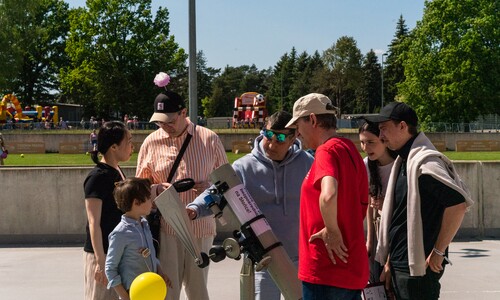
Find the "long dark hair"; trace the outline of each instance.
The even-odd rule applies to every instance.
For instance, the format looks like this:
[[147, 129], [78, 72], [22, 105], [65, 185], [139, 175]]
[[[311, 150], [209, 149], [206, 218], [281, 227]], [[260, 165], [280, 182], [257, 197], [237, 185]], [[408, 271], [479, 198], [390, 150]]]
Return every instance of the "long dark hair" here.
[[[369, 188], [369, 192], [370, 196], [375, 197], [380, 197], [382, 192], [382, 184], [380, 175], [378, 171], [379, 164], [378, 161], [373, 161], [368, 158], [368, 166], [370, 182]], [[373, 123], [367, 121], [361, 125], [359, 129], [359, 133], [368, 132], [372, 133], [378, 137], [380, 135], [380, 131], [377, 123]], [[397, 153], [394, 151], [386, 147], [386, 152], [387, 150], [389, 154], [394, 160], [397, 156]]]
[[123, 140], [126, 136], [127, 128], [122, 122], [116, 121], [111, 121], [105, 123], [101, 126], [97, 135], [97, 150], [91, 152], [91, 157], [95, 164], [99, 164], [98, 153], [105, 155], [111, 146], [115, 144], [119, 145]]

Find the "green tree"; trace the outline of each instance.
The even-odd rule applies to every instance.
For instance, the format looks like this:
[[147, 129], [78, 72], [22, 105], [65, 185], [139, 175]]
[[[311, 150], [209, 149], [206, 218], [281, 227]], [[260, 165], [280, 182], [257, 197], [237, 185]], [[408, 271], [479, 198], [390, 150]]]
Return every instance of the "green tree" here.
[[311, 82], [313, 78], [313, 75], [316, 70], [313, 64], [312, 59], [305, 51], [298, 56], [294, 69], [294, 74], [290, 92], [289, 95], [289, 110], [291, 113], [293, 106], [294, 102], [302, 96], [311, 92]]
[[423, 18], [412, 32], [404, 62], [406, 80], [400, 86], [401, 99], [414, 107], [423, 123], [430, 122], [470, 122], [476, 120], [478, 116], [500, 110], [500, 99], [499, 95], [500, 87], [499, 73], [500, 63], [499, 13], [498, 1], [494, 0], [459, 1], [455, 0], [436, 0], [426, 2]]
[[32, 0], [2, 0], [0, 3], [0, 40], [3, 44], [0, 50], [0, 91], [4, 93], [10, 93], [16, 90], [16, 83], [18, 86], [18, 75], [21, 73], [24, 50], [26, 48], [28, 40], [23, 38], [24, 33], [29, 33], [29, 21], [28, 14], [32, 14], [35, 10], [35, 2]]
[[267, 86], [265, 86], [266, 79], [268, 75], [266, 70], [260, 70], [254, 65], [249, 66], [241, 66], [242, 70], [243, 68], [244, 75], [243, 79], [239, 85], [239, 89], [242, 93], [247, 92], [252, 92], [263, 93], [267, 90]]
[[403, 53], [407, 50], [407, 46], [404, 42], [408, 36], [409, 32], [402, 15], [401, 14], [396, 27], [395, 36], [388, 47], [387, 56], [384, 66], [384, 99], [387, 99], [386, 103], [394, 101], [398, 93], [397, 85], [405, 80], [403, 61]]
[[170, 35], [170, 29], [168, 19], [168, 10], [160, 7], [153, 18], [151, 11], [151, 0], [96, 0], [87, 2], [88, 8], [74, 9], [70, 15], [70, 32], [66, 50], [71, 60], [71, 65], [61, 71], [62, 85], [64, 91], [73, 102], [83, 104], [86, 115], [98, 115], [104, 118], [117, 118], [126, 113], [130, 115], [138, 115], [140, 119], [147, 119], [151, 115], [153, 99], [161, 90], [152, 83], [156, 74], [161, 71], [168, 73], [171, 77], [171, 82], [167, 88], [177, 91], [186, 98], [187, 91], [186, 68], [185, 63], [187, 56]]
[[325, 66], [322, 58], [318, 51], [315, 51], [311, 57], [310, 55], [309, 66], [310, 71], [311, 69], [310, 85], [308, 93], [315, 92], [326, 94], [330, 93], [324, 93], [324, 88], [327, 84], [323, 81], [324, 76], [328, 71]]
[[288, 62], [288, 55], [286, 52], [275, 65], [272, 70], [272, 74], [270, 80], [270, 84], [269, 89], [266, 94], [267, 104], [267, 108], [269, 112], [273, 112], [284, 109], [284, 104], [286, 101], [286, 96], [288, 93], [285, 88], [285, 84], [286, 71]]
[[291, 52], [284, 54], [273, 68], [272, 73], [269, 77], [269, 88], [267, 96], [269, 114], [279, 110], [285, 110], [291, 112], [295, 101], [299, 98], [309, 93], [316, 92], [330, 94], [328, 89], [329, 83], [326, 74], [326, 69], [321, 56], [317, 50], [311, 57], [305, 51], [298, 56], [294, 47]]
[[225, 117], [233, 115], [234, 101], [235, 98], [246, 92], [256, 92], [264, 94], [267, 89], [265, 85], [268, 75], [268, 70], [259, 71], [254, 64], [251, 66], [245, 65], [237, 67], [226, 66], [220, 76], [216, 77], [213, 82], [213, 92], [211, 97], [207, 97], [202, 100], [204, 111], [204, 115], [207, 117]]
[[338, 39], [331, 47], [324, 51], [323, 56], [324, 63], [329, 72], [329, 81], [330, 89], [334, 92], [331, 94], [327, 94], [339, 109], [339, 114], [353, 112], [355, 104], [356, 93], [362, 83], [362, 79], [363, 73], [361, 67], [362, 59], [362, 55], [360, 51], [357, 47], [356, 41], [351, 37], [343, 36]]
[[381, 101], [381, 66], [378, 62], [377, 56], [373, 50], [370, 50], [367, 54], [364, 59], [362, 68], [363, 72], [363, 81], [362, 86], [358, 95], [357, 102], [353, 113], [373, 113], [376, 107], [380, 107]]
[[[202, 50], [199, 50], [197, 56], [197, 73], [198, 95], [198, 99], [208, 99], [212, 94], [213, 88], [212, 90], [213, 82], [214, 78], [220, 73], [220, 69], [211, 68], [207, 66], [207, 61], [205, 56]], [[204, 115], [203, 104], [203, 100], [198, 100], [198, 110], [197, 110], [200, 115]]]
[[3, 41], [7, 41], [5, 47], [0, 48], [0, 89], [4, 92], [15, 92], [24, 104], [34, 104], [54, 100], [56, 94], [59, 90], [59, 80], [58, 76], [59, 70], [68, 64], [68, 59], [64, 51], [66, 38], [69, 30], [68, 17], [68, 4], [61, 0], [27, 0], [19, 1], [5, 0], [0, 3], [0, 35]]
[[267, 107], [270, 113], [272, 113], [279, 110], [292, 111], [294, 101], [297, 99], [291, 92], [297, 73], [297, 56], [296, 49], [293, 47], [290, 53], [285, 53], [276, 64], [273, 69], [272, 77], [268, 93], [266, 94], [267, 102]]

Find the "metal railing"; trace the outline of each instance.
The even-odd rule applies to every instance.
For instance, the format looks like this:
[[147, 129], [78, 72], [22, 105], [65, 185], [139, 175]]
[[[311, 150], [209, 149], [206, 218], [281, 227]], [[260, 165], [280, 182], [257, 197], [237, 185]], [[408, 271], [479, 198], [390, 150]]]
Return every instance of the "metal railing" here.
[[475, 132], [479, 133], [484, 132], [500, 132], [500, 124], [493, 124], [476, 122], [474, 123], [452, 123], [436, 122], [426, 123], [423, 129], [426, 132], [455, 132], [453, 133], [462, 132]]
[[[66, 121], [63, 124], [59, 123], [56, 125], [49, 122], [32, 122], [0, 123], [0, 130], [10, 131], [11, 130], [88, 130], [97, 129], [101, 126], [101, 122], [96, 121], [92, 122], [87, 121], [83, 122], [73, 121]], [[421, 128], [424, 132], [445, 133], [473, 132], [480, 133], [484, 132], [489, 133], [500, 133], [500, 123], [485, 123], [481, 122], [467, 123], [457, 123], [431, 122], [422, 125]], [[129, 122], [127, 125], [130, 130], [155, 130], [158, 128], [154, 123], [144, 122]], [[337, 125], [339, 129], [350, 130], [357, 130], [360, 124], [358, 120], [345, 120], [343, 119], [338, 121]], [[216, 129], [220, 127], [212, 128], [207, 126], [212, 129]], [[197, 124], [203, 126], [204, 124]]]

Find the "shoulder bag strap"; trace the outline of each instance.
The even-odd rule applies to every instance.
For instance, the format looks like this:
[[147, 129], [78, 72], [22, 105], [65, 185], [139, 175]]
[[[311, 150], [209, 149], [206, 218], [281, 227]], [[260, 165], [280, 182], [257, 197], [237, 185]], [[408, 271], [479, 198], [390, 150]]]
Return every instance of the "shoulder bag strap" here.
[[[174, 163], [167, 179], [167, 182], [170, 183], [178, 167], [184, 153], [192, 137], [193, 136], [189, 133], [188, 133], [185, 140], [184, 141]], [[196, 129], [195, 124], [194, 129], [195, 130]]]

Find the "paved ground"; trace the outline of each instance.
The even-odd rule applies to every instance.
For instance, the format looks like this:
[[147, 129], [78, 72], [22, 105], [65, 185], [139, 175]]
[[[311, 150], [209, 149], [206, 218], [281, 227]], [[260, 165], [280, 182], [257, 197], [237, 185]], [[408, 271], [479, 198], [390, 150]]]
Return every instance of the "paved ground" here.
[[[30, 299], [37, 300], [82, 299], [83, 289], [83, 257], [81, 247], [57, 247], [9, 248], [0, 248], [0, 299], [7, 300]], [[450, 246], [450, 256], [453, 266], [448, 266], [442, 281], [442, 288], [441, 299], [450, 300], [466, 300], [500, 299], [500, 240], [483, 240], [485, 241], [455, 242]], [[227, 259], [221, 262], [210, 264], [209, 287], [211, 299], [239, 300], [239, 280], [240, 262]]]

